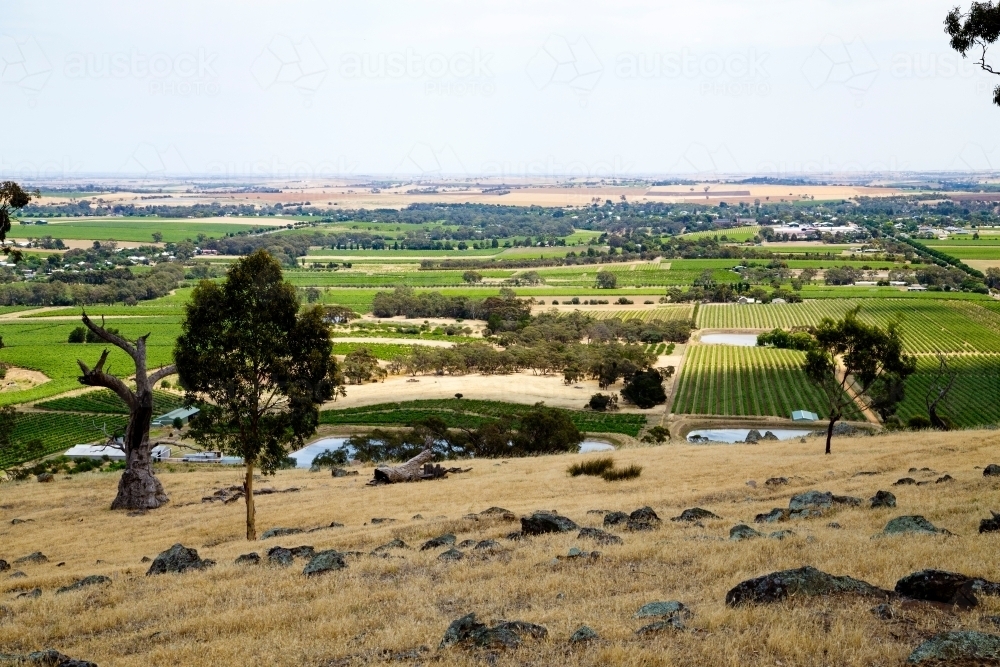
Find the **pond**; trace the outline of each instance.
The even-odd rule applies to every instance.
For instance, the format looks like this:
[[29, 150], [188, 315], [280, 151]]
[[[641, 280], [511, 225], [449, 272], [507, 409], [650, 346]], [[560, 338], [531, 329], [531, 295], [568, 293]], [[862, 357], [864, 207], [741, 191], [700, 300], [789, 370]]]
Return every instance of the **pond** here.
[[[325, 450], [335, 450], [343, 447], [348, 438], [338, 437], [336, 438], [323, 438], [289, 455], [296, 460], [296, 468], [310, 468], [314, 458]], [[615, 447], [607, 442], [592, 440], [584, 440], [580, 446], [580, 453], [587, 453], [609, 451], [614, 451]]]
[[701, 336], [700, 341], [704, 344], [726, 345], [752, 347], [756, 346], [757, 342], [757, 334], [706, 334]]
[[[741, 428], [719, 428], [715, 429], [700, 429], [689, 432], [686, 440], [691, 443], [706, 442], [731, 444], [744, 442], [751, 429]], [[771, 429], [761, 428], [757, 430], [763, 435], [768, 431], [774, 434], [778, 440], [788, 440], [809, 435], [812, 431], [797, 429]]]

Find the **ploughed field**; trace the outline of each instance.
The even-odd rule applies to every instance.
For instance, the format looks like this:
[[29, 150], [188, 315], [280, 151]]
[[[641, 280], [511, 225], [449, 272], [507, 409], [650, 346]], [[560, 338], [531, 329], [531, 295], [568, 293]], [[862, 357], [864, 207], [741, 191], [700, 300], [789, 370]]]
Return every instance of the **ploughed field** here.
[[[12, 564], [0, 577], [0, 646], [10, 654], [49, 648], [104, 666], [258, 664], [279, 665], [434, 664], [561, 665], [897, 665], [925, 640], [944, 631], [1000, 632], [992, 618], [1000, 614], [1000, 600], [988, 586], [975, 594], [977, 607], [959, 608], [887, 595], [901, 578], [930, 567], [997, 582], [999, 533], [978, 533], [979, 522], [1000, 506], [1000, 477], [984, 477], [982, 467], [1000, 462], [1000, 436], [991, 431], [835, 438], [833, 456], [823, 456], [821, 439], [726, 446], [676, 444], [614, 452], [617, 465], [642, 464], [641, 478], [620, 482], [566, 475], [568, 465], [602, 455], [571, 455], [461, 462], [473, 470], [441, 480], [379, 487], [364, 486], [372, 469], [360, 468], [358, 476], [331, 478], [329, 472], [283, 471], [256, 484], [285, 492], [257, 497], [258, 528], [318, 529], [248, 544], [243, 538], [243, 502], [203, 501], [241, 481], [240, 469], [161, 467], [159, 474], [172, 501], [160, 510], [133, 516], [108, 510], [118, 476], [86, 472], [43, 485], [34, 481], [0, 485], [0, 557]], [[744, 580], [805, 566], [862, 580], [881, 590], [812, 596], [810, 589], [774, 602], [734, 595], [746, 604], [726, 605], [727, 594]], [[837, 503], [812, 517], [757, 524], [754, 519], [810, 490], [860, 498], [860, 506]], [[582, 527], [602, 528], [622, 542], [602, 544], [573, 530], [508, 539], [537, 510], [556, 511]], [[519, 621], [545, 627], [507, 626], [483, 649], [470, 640], [440, 648], [450, 623], [473, 612], [480, 622]], [[267, 551], [276, 546], [338, 551], [346, 567], [310, 577], [303, 574], [308, 557], [293, 557], [290, 566], [268, 563]], [[217, 563], [204, 569], [146, 576], [150, 559], [178, 543]], [[630, 512], [648, 506], [661, 518], [647, 532], [604, 524], [606, 510]], [[892, 519], [918, 514], [946, 533], [880, 534]], [[644, 604], [679, 600], [688, 610], [669, 616], [635, 617]], [[880, 490], [894, 493], [897, 507], [870, 509], [868, 499]], [[669, 521], [695, 506], [714, 513], [698, 521]], [[596, 631], [598, 639], [571, 644], [569, 639], [582, 624]], [[764, 535], [730, 541], [731, 529], [743, 523]], [[108, 578], [76, 590], [55, 592], [93, 574]], [[235, 558], [253, 551], [263, 557], [260, 564], [235, 565]], [[420, 550], [424, 543], [447, 533], [456, 541]], [[463, 554], [461, 560], [440, 559], [451, 547]], [[45, 562], [15, 561], [36, 551]], [[520, 647], [502, 648], [512, 632]], [[482, 513], [495, 506], [515, 515]], [[377, 550], [397, 539], [406, 546]], [[588, 555], [568, 558], [574, 546]], [[788, 529], [782, 540], [768, 534]]]

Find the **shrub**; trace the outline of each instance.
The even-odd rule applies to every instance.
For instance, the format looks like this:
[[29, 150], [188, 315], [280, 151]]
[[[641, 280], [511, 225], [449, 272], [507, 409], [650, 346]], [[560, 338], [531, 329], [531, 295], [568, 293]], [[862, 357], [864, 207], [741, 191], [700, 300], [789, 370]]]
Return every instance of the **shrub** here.
[[594, 476], [601, 476], [614, 468], [614, 460], [610, 457], [601, 457], [577, 463], [570, 466], [567, 471], [570, 476], [579, 476], [583, 475]]
[[68, 343], [84, 343], [86, 339], [87, 332], [85, 328], [80, 326], [73, 329], [70, 333], [68, 339]]
[[931, 428], [931, 423], [929, 419], [921, 415], [914, 415], [908, 419], [907, 424], [908, 428], [915, 430], [921, 430]]
[[183, 429], [184, 423], [182, 417], [175, 417], [172, 422], [172, 427], [177, 430]]
[[648, 409], [666, 401], [666, 395], [662, 385], [663, 378], [656, 369], [650, 369], [636, 373], [624, 387], [621, 392], [622, 397], [634, 404], [641, 409]]
[[616, 402], [616, 397], [612, 395], [606, 395], [599, 393], [592, 396], [588, 404], [591, 409], [595, 411], [603, 412], [609, 409], [614, 409], [617, 407]]
[[315, 457], [312, 462], [312, 466], [321, 467], [326, 466], [333, 467], [342, 466], [348, 463], [347, 451], [341, 447], [335, 450], [326, 449]]
[[604, 471], [601, 476], [604, 480], [610, 482], [638, 478], [641, 474], [643, 467], [639, 465], [633, 464], [623, 468], [612, 468]]

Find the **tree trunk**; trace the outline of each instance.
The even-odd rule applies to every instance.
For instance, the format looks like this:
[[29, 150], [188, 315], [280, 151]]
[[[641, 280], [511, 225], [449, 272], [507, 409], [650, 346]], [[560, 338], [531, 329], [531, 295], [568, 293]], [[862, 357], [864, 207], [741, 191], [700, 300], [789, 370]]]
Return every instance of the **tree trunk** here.
[[246, 508], [246, 539], [249, 541], [256, 541], [257, 537], [255, 523], [255, 509], [253, 491], [253, 471], [254, 467], [252, 463], [247, 463], [246, 470], [244, 487]]
[[374, 474], [375, 481], [386, 483], [392, 483], [416, 481], [421, 479], [423, 465], [430, 462], [434, 456], [433, 450], [425, 449], [419, 454], [402, 465], [394, 467], [379, 467], [375, 469]]
[[116, 393], [129, 408], [129, 421], [121, 447], [126, 455], [126, 468], [120, 480], [117, 495], [111, 505], [111, 509], [145, 510], [158, 508], [169, 501], [160, 482], [154, 476], [151, 457], [152, 444], [149, 439], [150, 424], [153, 414], [153, 388], [158, 380], [176, 372], [173, 365], [160, 368], [151, 374], [147, 374], [146, 361], [146, 336], [141, 336], [133, 343], [96, 325], [84, 312], [82, 322], [101, 339], [121, 349], [131, 357], [135, 366], [135, 391], [128, 387], [122, 379], [103, 370], [110, 351], [105, 349], [95, 367], [91, 369], [82, 361], [77, 360], [83, 374], [78, 379], [82, 385], [107, 388]]
[[830, 419], [827, 431], [825, 454], [831, 454], [831, 443], [833, 431], [836, 422], [841, 418], [841, 414], [833, 414]]

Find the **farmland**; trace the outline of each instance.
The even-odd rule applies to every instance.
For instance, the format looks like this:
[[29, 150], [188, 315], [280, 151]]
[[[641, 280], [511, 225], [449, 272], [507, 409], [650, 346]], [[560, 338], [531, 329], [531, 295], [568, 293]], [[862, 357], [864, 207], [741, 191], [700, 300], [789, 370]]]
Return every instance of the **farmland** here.
[[[947, 417], [955, 426], [969, 427], [1000, 422], [1000, 356], [994, 355], [950, 356], [947, 361], [949, 371], [955, 372], [955, 384], [947, 398], [938, 408], [938, 413]], [[907, 381], [906, 397], [899, 407], [898, 415], [904, 422], [913, 416], [926, 416], [928, 391], [932, 385], [940, 385], [948, 382], [948, 376], [937, 377], [938, 361], [936, 357], [919, 358], [917, 372]]]
[[[105, 414], [128, 414], [127, 408], [118, 396], [106, 388], [72, 396], [58, 398], [36, 404], [36, 408], [50, 411]], [[153, 405], [154, 415], [170, 412], [184, 405], [184, 400], [180, 395], [160, 390], [153, 390]]]
[[[795, 351], [715, 345], [696, 345], [689, 348], [679, 383], [676, 398], [671, 409], [674, 413], [737, 416], [775, 416], [789, 418], [793, 410], [807, 410], [822, 414], [828, 413], [823, 395], [809, 381], [801, 369], [804, 353]], [[864, 419], [856, 408], [844, 415], [848, 419]]]
[[25, 448], [35, 441], [41, 441], [41, 450], [31, 452], [34, 456], [51, 454], [62, 451], [72, 445], [102, 440], [106, 433], [110, 435], [119, 432], [123, 432], [127, 419], [117, 415], [97, 415], [29, 413], [18, 413], [12, 439], [18, 446], [8, 454], [0, 454], [0, 468], [19, 462], [25, 458]]
[[14, 225], [9, 236], [15, 239], [38, 238], [46, 236], [66, 240], [113, 240], [132, 243], [152, 244], [154, 231], [162, 234], [164, 242], [180, 242], [186, 240], [195, 240], [200, 233], [209, 238], [218, 238], [228, 234], [257, 229], [263, 226], [270, 227], [273, 223], [255, 221], [251, 223], [203, 222], [190, 220], [152, 219], [142, 217], [127, 219], [68, 219], [64, 222], [58, 218], [49, 220], [48, 225]]

